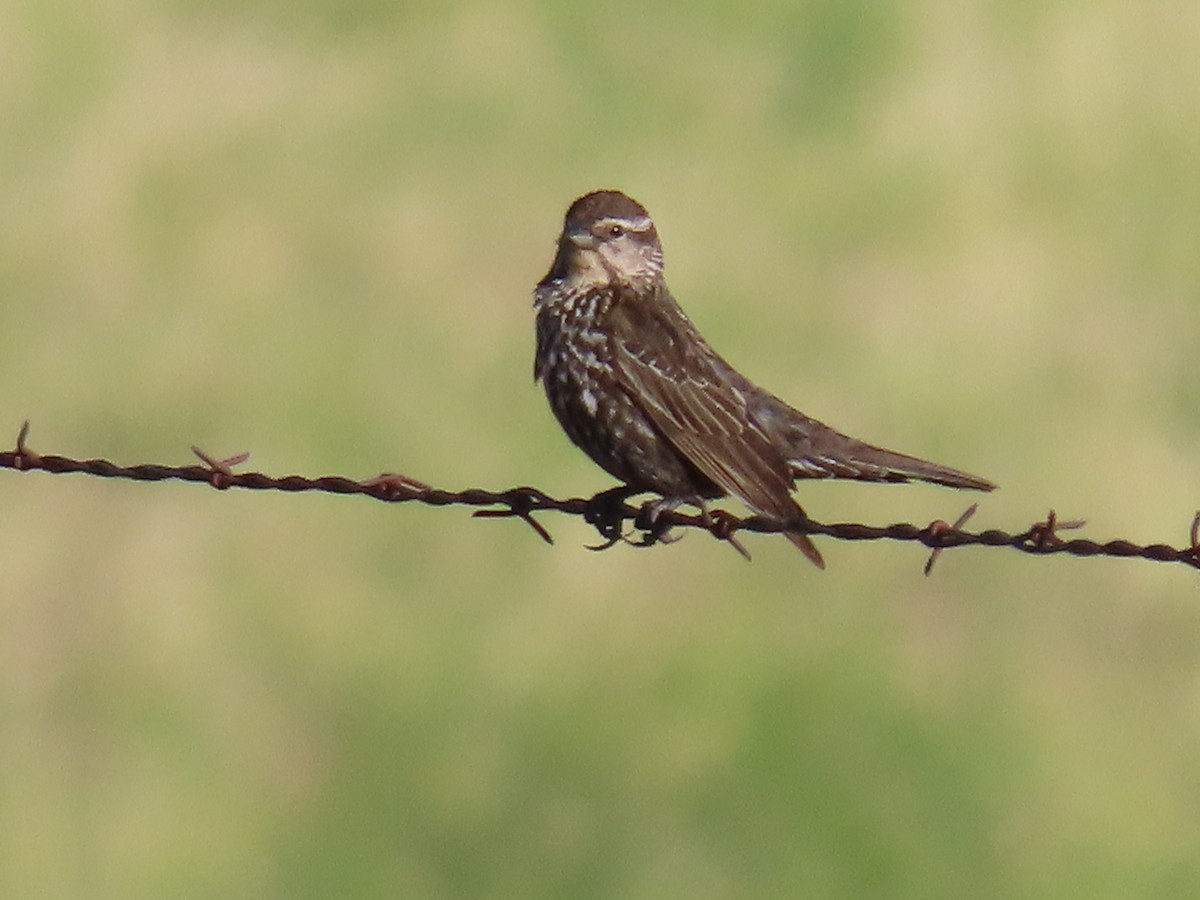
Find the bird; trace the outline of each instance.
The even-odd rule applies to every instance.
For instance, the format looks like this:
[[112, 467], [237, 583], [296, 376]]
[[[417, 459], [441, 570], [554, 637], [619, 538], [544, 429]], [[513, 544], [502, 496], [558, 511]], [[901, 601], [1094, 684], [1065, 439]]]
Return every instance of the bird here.
[[[984, 478], [857, 440], [804, 414], [742, 375], [711, 347], [679, 305], [665, 282], [662, 245], [654, 222], [643, 205], [618, 190], [596, 190], [577, 198], [567, 210], [550, 270], [534, 289], [536, 345], [533, 375], [543, 386], [550, 408], [569, 439], [630, 492], [660, 494], [652, 513], [690, 503], [708, 515], [706, 501], [732, 495], [755, 513], [787, 523], [804, 519], [804, 512], [792, 495], [797, 480], [835, 478], [874, 482], [924, 481], [955, 488], [990, 491], [996, 486]], [[822, 555], [807, 534], [785, 530], [786, 537], [818, 568], [825, 568]]]

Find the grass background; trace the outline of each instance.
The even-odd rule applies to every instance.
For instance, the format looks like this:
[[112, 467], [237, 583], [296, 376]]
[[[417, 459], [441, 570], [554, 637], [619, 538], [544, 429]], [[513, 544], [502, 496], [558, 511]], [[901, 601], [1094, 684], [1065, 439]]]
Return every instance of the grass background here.
[[[185, 464], [192, 442], [218, 454], [251, 450], [251, 467], [273, 473], [405, 473], [445, 487], [535, 485], [557, 494], [589, 494], [610, 482], [562, 437], [531, 380], [531, 287], [546, 270], [565, 205], [589, 188], [622, 187], [650, 207], [665, 239], [669, 280], [696, 322], [731, 361], [803, 409], [857, 435], [980, 473], [1001, 483], [975, 522], [1021, 529], [1053, 506], [1097, 536], [1182, 542], [1199, 501], [1200, 339], [1200, 10], [1192, 4], [863, 2], [377, 3], [9, 0], [0, 22], [0, 428], [32, 418], [34, 450]], [[588, 554], [585, 525], [546, 518], [559, 543], [547, 549], [519, 523], [472, 522], [462, 513], [329, 497], [244, 494], [0, 472], [0, 893], [7, 897], [1162, 897], [1187, 895], [1200, 879], [1200, 611], [1195, 572], [1145, 563], [1031, 558], [994, 550], [949, 553], [929, 580], [913, 547], [822, 543], [830, 570], [819, 575], [781, 540], [752, 539], [753, 565], [696, 534], [672, 548]], [[878, 522], [954, 518], [967, 499], [933, 488], [814, 484], [800, 494], [816, 518]]]

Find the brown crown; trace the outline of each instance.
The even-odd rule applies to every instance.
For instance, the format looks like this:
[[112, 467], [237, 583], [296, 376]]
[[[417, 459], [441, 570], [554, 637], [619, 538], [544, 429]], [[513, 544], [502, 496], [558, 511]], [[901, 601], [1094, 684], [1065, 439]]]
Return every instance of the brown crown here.
[[598, 190], [587, 194], [574, 201], [566, 215], [566, 222], [570, 225], [585, 226], [590, 223], [606, 218], [615, 218], [632, 219], [649, 215], [641, 204], [619, 191], [611, 190]]

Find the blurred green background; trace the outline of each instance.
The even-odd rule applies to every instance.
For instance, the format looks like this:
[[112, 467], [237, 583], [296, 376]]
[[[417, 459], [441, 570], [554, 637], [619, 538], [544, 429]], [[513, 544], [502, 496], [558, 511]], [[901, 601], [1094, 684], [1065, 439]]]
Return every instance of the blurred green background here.
[[[565, 206], [589, 188], [620, 187], [647, 204], [663, 233], [670, 285], [729, 360], [804, 410], [855, 434], [996, 479], [973, 524], [1021, 530], [1049, 509], [1089, 520], [1089, 536], [1182, 543], [1200, 499], [1200, 66], [1200, 7], [1186, 2], [937, 2], [385, 3], [8, 0], [0, 23], [0, 429], [32, 419], [31, 447], [49, 453], [186, 464], [193, 442], [218, 455], [251, 450], [250, 470], [366, 477], [395, 470], [447, 488], [533, 484], [558, 495], [588, 495], [611, 482], [561, 435], [532, 380], [531, 287], [546, 271]], [[1200, 881], [1200, 584], [1188, 568], [974, 550], [948, 553], [928, 580], [913, 546], [821, 543], [830, 570], [819, 574], [782, 540], [750, 537], [753, 565], [698, 533], [669, 548], [588, 553], [595, 534], [576, 520], [543, 516], [558, 544], [547, 548], [520, 522], [472, 522], [464, 512], [314, 495], [256, 494], [0, 471], [0, 896], [16, 898], [303, 897], [1162, 897], [1191, 895]], [[877, 522], [953, 519], [971, 498], [935, 488], [813, 484], [799, 494], [815, 518]]]

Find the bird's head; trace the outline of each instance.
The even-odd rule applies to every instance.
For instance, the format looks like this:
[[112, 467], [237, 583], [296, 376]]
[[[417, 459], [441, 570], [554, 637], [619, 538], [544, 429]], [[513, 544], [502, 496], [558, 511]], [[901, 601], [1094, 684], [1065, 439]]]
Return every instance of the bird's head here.
[[593, 192], [576, 199], [567, 212], [554, 263], [544, 281], [567, 280], [579, 286], [627, 286], [642, 288], [652, 285], [661, 277], [663, 265], [661, 244], [654, 224], [644, 207], [621, 192], [606, 190]]

